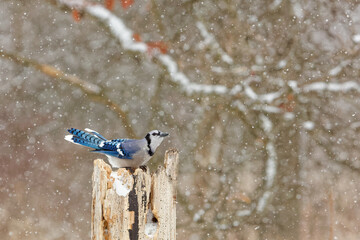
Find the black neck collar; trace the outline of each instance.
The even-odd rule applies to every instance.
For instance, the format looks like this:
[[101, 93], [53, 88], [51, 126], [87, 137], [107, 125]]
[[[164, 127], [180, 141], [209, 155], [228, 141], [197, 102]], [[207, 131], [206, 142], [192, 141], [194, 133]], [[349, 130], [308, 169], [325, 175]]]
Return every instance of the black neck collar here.
[[151, 141], [150, 134], [148, 133], [145, 138], [147, 141], [148, 154], [151, 156], [155, 155], [154, 154], [154, 153], [151, 148], [150, 143], [151, 145]]

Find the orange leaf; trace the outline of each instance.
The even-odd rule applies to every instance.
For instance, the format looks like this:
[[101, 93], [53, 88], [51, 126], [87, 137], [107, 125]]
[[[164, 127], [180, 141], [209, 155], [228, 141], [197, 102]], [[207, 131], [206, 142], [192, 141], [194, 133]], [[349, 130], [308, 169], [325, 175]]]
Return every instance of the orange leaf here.
[[134, 0], [121, 0], [122, 7], [125, 9], [126, 9], [131, 6], [134, 2]]
[[290, 93], [290, 94], [287, 95], [288, 102], [289, 101], [293, 101], [294, 99], [294, 95]]
[[105, 0], [105, 7], [109, 10], [113, 10], [115, 1], [113, 0]]
[[75, 21], [78, 22], [81, 20], [81, 14], [77, 9], [73, 9], [72, 12], [72, 16]]
[[289, 101], [291, 102], [282, 103], [277, 107], [281, 108], [283, 111], [288, 112], [293, 112], [296, 106], [296, 102], [294, 101]]
[[253, 201], [244, 193], [236, 193], [236, 194], [229, 198], [229, 200], [233, 201], [234, 200], [239, 200], [245, 203], [249, 204]]
[[141, 34], [135, 33], [133, 35], [133, 39], [137, 42], [141, 42], [142, 41], [140, 35]]
[[165, 43], [161, 41], [157, 41], [159, 42], [148, 42], [147, 44], [149, 49], [147, 50], [151, 51], [153, 49], [157, 49], [163, 54], [167, 53], [167, 47]]
[[238, 199], [245, 203], [250, 204], [251, 202], [251, 200], [247, 195], [239, 193], [237, 196]]

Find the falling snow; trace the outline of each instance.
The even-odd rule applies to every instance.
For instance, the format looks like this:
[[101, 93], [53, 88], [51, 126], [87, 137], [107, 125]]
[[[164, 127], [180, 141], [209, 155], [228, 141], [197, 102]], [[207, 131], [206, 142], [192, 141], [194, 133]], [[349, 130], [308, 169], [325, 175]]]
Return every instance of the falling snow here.
[[[177, 239], [325, 239], [357, 239], [359, 235], [360, 209], [360, 147], [359, 135], [360, 125], [360, 61], [358, 55], [360, 39], [360, 5], [355, 1], [282, 1], [186, 1], [181, 3], [128, 1], [126, 9], [122, 1], [64, 0], [31, 2], [8, 0], [0, 4], [0, 81], [1, 85], [0, 130], [2, 136], [0, 174], [0, 234], [3, 239], [90, 239], [91, 183], [94, 159], [100, 156], [66, 142], [67, 128], [94, 129], [111, 138], [142, 138], [149, 130], [160, 129], [171, 134], [148, 164], [149, 171], [154, 172], [161, 164], [166, 148], [176, 148], [181, 151], [177, 191]], [[114, 182], [108, 190], [121, 196], [127, 196], [131, 190], [131, 180], [112, 172]], [[148, 238], [155, 238], [162, 221], [149, 212], [144, 230]], [[114, 4], [112, 9], [104, 4]]]

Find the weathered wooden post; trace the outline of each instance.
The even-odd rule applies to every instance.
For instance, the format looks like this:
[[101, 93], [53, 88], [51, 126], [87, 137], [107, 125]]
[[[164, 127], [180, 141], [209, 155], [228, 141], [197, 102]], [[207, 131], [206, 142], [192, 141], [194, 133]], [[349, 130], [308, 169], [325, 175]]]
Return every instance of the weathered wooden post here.
[[92, 182], [93, 191], [92, 196], [91, 225], [91, 238], [94, 240], [136, 240], [149, 239], [176, 240], [176, 184], [178, 161], [178, 154], [177, 150], [168, 150], [165, 154], [164, 166], [160, 166], [156, 172], [152, 174], [139, 168], [132, 173], [124, 168], [120, 168], [116, 172], [112, 172], [111, 167], [102, 160], [95, 160]]

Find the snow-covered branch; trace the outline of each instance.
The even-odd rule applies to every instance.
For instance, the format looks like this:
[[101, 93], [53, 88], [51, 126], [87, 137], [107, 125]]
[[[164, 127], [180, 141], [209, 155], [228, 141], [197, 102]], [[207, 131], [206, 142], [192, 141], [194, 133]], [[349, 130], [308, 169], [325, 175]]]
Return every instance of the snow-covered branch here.
[[318, 82], [312, 83], [304, 86], [303, 88], [304, 92], [319, 91], [323, 91], [342, 92], [347, 92], [351, 90], [354, 90], [360, 92], [360, 84], [356, 82], [352, 81], [347, 81], [349, 82], [339, 83], [334, 83]]
[[174, 61], [172, 57], [166, 54], [160, 54], [158, 57], [159, 59], [162, 63], [167, 69], [171, 77], [172, 81], [178, 84], [184, 89], [186, 93], [190, 94], [195, 93], [202, 93], [209, 94], [213, 93], [221, 95], [224, 94], [228, 93], [230, 90], [226, 86], [220, 85], [199, 84], [191, 82], [190, 80], [183, 72], [179, 71], [177, 63]]
[[221, 48], [219, 44], [216, 40], [214, 36], [210, 33], [208, 32], [205, 26], [202, 22], [197, 22], [196, 25], [200, 32], [200, 33], [204, 39], [204, 41], [200, 43], [200, 47], [202, 48], [205, 46], [210, 46], [213, 51], [217, 54], [221, 56], [222, 61], [223, 61], [228, 64], [233, 64], [233, 59]]
[[[147, 52], [148, 48], [147, 44], [143, 42], [135, 41], [133, 37], [133, 31], [125, 25], [121, 18], [117, 16], [110, 11], [99, 4], [90, 4], [89, 2], [82, 0], [59, 0], [60, 3], [72, 8], [74, 7], [79, 8], [96, 18], [107, 26], [114, 37], [120, 42], [124, 49], [131, 51], [143, 53]], [[223, 85], [200, 84], [191, 82], [189, 78], [179, 68], [177, 63], [170, 55], [159, 53], [153, 57], [159, 59], [168, 71], [172, 81], [181, 86], [184, 91], [188, 94], [197, 93], [222, 95], [235, 91], [230, 89]], [[229, 62], [231, 58], [224, 53], [224, 60]], [[235, 90], [237, 90], [239, 86], [235, 86]]]
[[88, 5], [85, 9], [89, 14], [103, 22], [108, 27], [115, 38], [120, 42], [124, 49], [132, 51], [141, 52], [143, 53], [147, 51], [148, 48], [146, 44], [142, 42], [138, 42], [133, 39], [133, 31], [127, 27], [122, 20], [107, 9], [100, 5], [94, 4], [96, 5]]
[[273, 139], [274, 139], [272, 131], [273, 129], [273, 125], [270, 119], [264, 115], [262, 113], [260, 116], [262, 123], [262, 128], [267, 137], [266, 150], [268, 159], [267, 157], [265, 172], [265, 191], [261, 197], [259, 199], [256, 210], [257, 212], [261, 212], [264, 210], [268, 200], [272, 194], [271, 189], [273, 186], [277, 171], [277, 155]]
[[[243, 91], [245, 96], [254, 101], [257, 105], [254, 109], [266, 112], [277, 113], [281, 112], [279, 108], [266, 104], [271, 104], [277, 99], [281, 97], [284, 92], [281, 88], [279, 91], [262, 94], [257, 94], [246, 82], [238, 84], [231, 88], [224, 85], [216, 84], [202, 84], [192, 82], [185, 73], [180, 70], [176, 61], [169, 54], [159, 53], [153, 56], [158, 59], [167, 70], [170, 76], [171, 81], [179, 85], [184, 92], [188, 94], [201, 93], [201, 94], [234, 95]], [[135, 52], [146, 53], [149, 47], [145, 42], [137, 41], [133, 38], [133, 31], [125, 25], [122, 19], [101, 5], [83, 0], [58, 0], [58, 2], [72, 8], [79, 8], [96, 18], [107, 26], [114, 37], [120, 42], [124, 49]], [[343, 83], [329, 83], [319, 82], [308, 84], [299, 89], [295, 81], [291, 81], [287, 84], [296, 92], [329, 91], [345, 92], [351, 90], [355, 90], [360, 92], [360, 86], [358, 83], [351, 81]], [[203, 23], [197, 22], [197, 26], [204, 39], [203, 44], [209, 45], [221, 55], [223, 61], [229, 64], [233, 64], [233, 59], [222, 50], [212, 34], [208, 32]], [[334, 74], [334, 70], [329, 74]], [[344, 66], [344, 62], [341, 66]], [[259, 106], [259, 104], [264, 106]]]
[[305, 92], [305, 93], [310, 92], [320, 92], [324, 91], [339, 92], [347, 92], [353, 90], [359, 92], [360, 92], [360, 84], [354, 81], [349, 81], [340, 83], [328, 82], [315, 82], [299, 87], [296, 81], [290, 81], [289, 80], [288, 85], [294, 92], [298, 93]]

